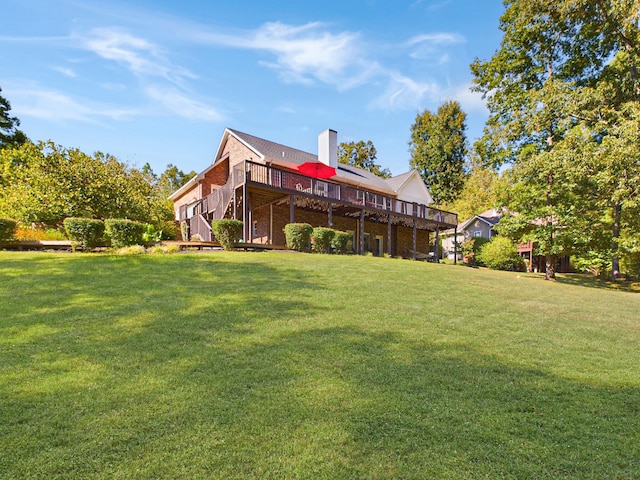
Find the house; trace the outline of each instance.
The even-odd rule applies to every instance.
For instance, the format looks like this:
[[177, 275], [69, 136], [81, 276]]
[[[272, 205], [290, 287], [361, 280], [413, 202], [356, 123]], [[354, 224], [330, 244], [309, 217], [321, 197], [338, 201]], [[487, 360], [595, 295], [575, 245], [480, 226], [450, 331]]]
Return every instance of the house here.
[[442, 253], [444, 257], [454, 258], [454, 252], [458, 252], [458, 259], [460, 259], [461, 252], [459, 252], [459, 246], [466, 240], [473, 238], [481, 238], [490, 239], [498, 233], [494, 229], [500, 220], [503, 214], [497, 209], [491, 209], [476, 215], [460, 224], [455, 228], [442, 232]]
[[457, 225], [457, 215], [430, 207], [433, 198], [416, 170], [385, 180], [365, 170], [337, 162], [337, 132], [328, 129], [318, 135], [318, 155], [306, 152], [228, 128], [223, 134], [211, 165], [193, 178], [169, 197], [174, 203], [175, 218], [187, 227], [189, 239], [197, 236], [207, 241], [212, 239], [211, 221], [223, 218], [235, 218], [244, 222], [243, 243], [285, 246], [284, 226], [288, 223], [305, 222], [315, 226], [325, 226], [352, 233], [354, 252], [362, 254], [368, 252], [417, 258], [420, 252], [427, 252], [439, 232]]

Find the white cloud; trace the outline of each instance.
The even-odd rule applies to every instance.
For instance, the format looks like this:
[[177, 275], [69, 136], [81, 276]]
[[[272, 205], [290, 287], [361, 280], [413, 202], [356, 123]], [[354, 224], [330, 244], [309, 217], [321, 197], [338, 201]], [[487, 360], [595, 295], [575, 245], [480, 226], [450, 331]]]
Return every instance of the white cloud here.
[[455, 33], [436, 32], [413, 37], [406, 42], [406, 46], [411, 49], [409, 56], [414, 59], [431, 61], [441, 65], [447, 63], [449, 59], [446, 49], [456, 45], [466, 43], [465, 37], [459, 34]]
[[70, 68], [59, 66], [57, 66], [52, 68], [53, 70], [58, 72], [68, 77], [73, 78], [77, 77], [77, 76], [74, 70]]
[[390, 110], [397, 110], [411, 108], [416, 108], [416, 106], [423, 104], [425, 100], [432, 100], [441, 94], [441, 90], [436, 83], [419, 82], [398, 73], [390, 73], [389, 83], [386, 92], [377, 98], [371, 103], [370, 107], [375, 109]]
[[190, 98], [175, 88], [168, 88], [157, 85], [152, 85], [145, 88], [146, 95], [163, 106], [172, 113], [190, 120], [201, 121], [220, 121], [224, 119], [224, 115], [217, 110], [203, 103]]
[[277, 22], [270, 22], [253, 31], [245, 31], [232, 34], [207, 33], [203, 32], [193, 35], [194, 39], [210, 44], [269, 52], [275, 57], [275, 61], [261, 61], [260, 64], [276, 71], [283, 81], [293, 83], [312, 84], [316, 81], [336, 85], [342, 88], [350, 88], [367, 80], [374, 71], [363, 58], [365, 53], [358, 34], [351, 32], [332, 33], [325, 29], [325, 25], [318, 22], [314, 22], [299, 26], [292, 26]]
[[179, 83], [185, 78], [196, 78], [196, 76], [183, 67], [174, 65], [166, 59], [159, 48], [151, 42], [142, 38], [134, 36], [120, 28], [98, 28], [91, 31], [87, 37], [79, 37], [84, 48], [107, 60], [111, 60], [124, 65], [133, 73], [139, 76], [161, 77], [173, 83]]
[[98, 122], [105, 118], [119, 120], [140, 114], [133, 109], [119, 109], [82, 99], [76, 99], [59, 92], [31, 87], [33, 88], [19, 88], [11, 90], [14, 110], [19, 117], [32, 117], [54, 121], [62, 121], [69, 120], [87, 122]]

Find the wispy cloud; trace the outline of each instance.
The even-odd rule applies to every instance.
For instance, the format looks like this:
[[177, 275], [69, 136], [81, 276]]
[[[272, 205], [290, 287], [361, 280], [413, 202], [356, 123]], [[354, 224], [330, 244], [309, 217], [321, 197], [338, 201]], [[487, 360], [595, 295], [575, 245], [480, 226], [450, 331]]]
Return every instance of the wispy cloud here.
[[299, 26], [288, 25], [278, 22], [270, 22], [253, 31], [246, 31], [230, 34], [202, 31], [193, 35], [194, 40], [210, 44], [271, 53], [275, 57], [273, 61], [261, 61], [260, 64], [274, 70], [283, 81], [311, 85], [318, 81], [329, 84], [350, 88], [365, 81], [373, 72], [370, 65], [363, 61], [364, 50], [359, 34], [347, 31], [335, 33], [329, 31], [326, 25], [318, 22], [309, 23]]
[[77, 76], [77, 75], [73, 69], [67, 67], [57, 66], [52, 68], [53, 70], [58, 72], [65, 76], [72, 78], [78, 77]]
[[153, 100], [161, 104], [168, 110], [174, 114], [195, 121], [222, 121], [225, 117], [221, 112], [203, 103], [190, 98], [175, 88], [156, 85], [146, 86], [145, 93]]
[[408, 108], [415, 108], [427, 101], [432, 100], [440, 95], [441, 90], [435, 82], [421, 82], [417, 81], [398, 73], [390, 73], [390, 78], [385, 92], [371, 102], [370, 108], [385, 110], [400, 110]]
[[53, 90], [43, 89], [33, 87], [11, 89], [14, 111], [21, 117], [32, 117], [54, 121], [65, 121], [69, 120], [93, 123], [98, 123], [103, 119], [120, 120], [138, 115], [140, 112], [130, 109], [120, 109], [86, 99], [74, 98], [68, 95]]
[[406, 45], [410, 50], [409, 56], [414, 59], [430, 61], [439, 64], [443, 64], [449, 62], [449, 55], [446, 50], [453, 46], [465, 43], [466, 41], [465, 37], [457, 33], [443, 32], [434, 32], [413, 37], [406, 42]]
[[140, 76], [161, 77], [173, 83], [179, 83], [186, 78], [197, 78], [194, 74], [182, 67], [171, 63], [165, 56], [159, 47], [148, 40], [135, 36], [120, 28], [99, 28], [91, 30], [87, 35], [77, 35], [84, 48], [107, 60], [111, 60], [125, 66], [134, 74]]

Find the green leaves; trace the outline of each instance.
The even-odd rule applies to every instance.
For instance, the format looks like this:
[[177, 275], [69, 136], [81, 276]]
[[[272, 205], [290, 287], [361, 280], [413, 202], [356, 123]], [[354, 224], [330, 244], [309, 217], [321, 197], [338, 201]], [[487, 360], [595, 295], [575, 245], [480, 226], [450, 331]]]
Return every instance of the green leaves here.
[[435, 115], [427, 110], [417, 115], [414, 123], [411, 128], [411, 135], [410, 148], [411, 158], [410, 163], [411, 167], [417, 169], [428, 187], [436, 205], [455, 200], [459, 195], [463, 187], [465, 178], [465, 158], [467, 152], [465, 130], [466, 114], [462, 111], [458, 102], [449, 101], [442, 104]]
[[372, 142], [370, 140], [365, 143], [364, 141], [352, 142], [344, 142], [339, 145], [338, 150], [338, 162], [363, 169], [383, 178], [391, 178], [391, 172], [387, 169], [382, 167], [375, 163], [377, 152]]

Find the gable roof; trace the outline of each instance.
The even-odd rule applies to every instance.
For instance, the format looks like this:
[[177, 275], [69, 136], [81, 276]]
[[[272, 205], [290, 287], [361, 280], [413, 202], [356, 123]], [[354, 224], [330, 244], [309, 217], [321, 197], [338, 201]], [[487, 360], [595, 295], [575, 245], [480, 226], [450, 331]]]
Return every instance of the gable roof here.
[[[478, 220], [486, 224], [492, 228], [498, 224], [503, 215], [499, 209], [494, 208], [485, 211], [479, 214], [475, 215], [464, 222], [458, 224], [457, 229], [458, 234], [460, 234], [466, 230], [472, 223]], [[454, 235], [454, 229], [449, 229], [440, 233], [446, 235]]]
[[[214, 159], [214, 164], [221, 156], [226, 142], [231, 135], [256, 154], [256, 156], [265, 162], [280, 166], [291, 168], [306, 162], [318, 162], [318, 155], [290, 147], [242, 132], [233, 129], [227, 128], [224, 133]], [[338, 162], [336, 178], [352, 185], [375, 190], [387, 194], [395, 195], [396, 191], [382, 178], [366, 170], [344, 164]]]

